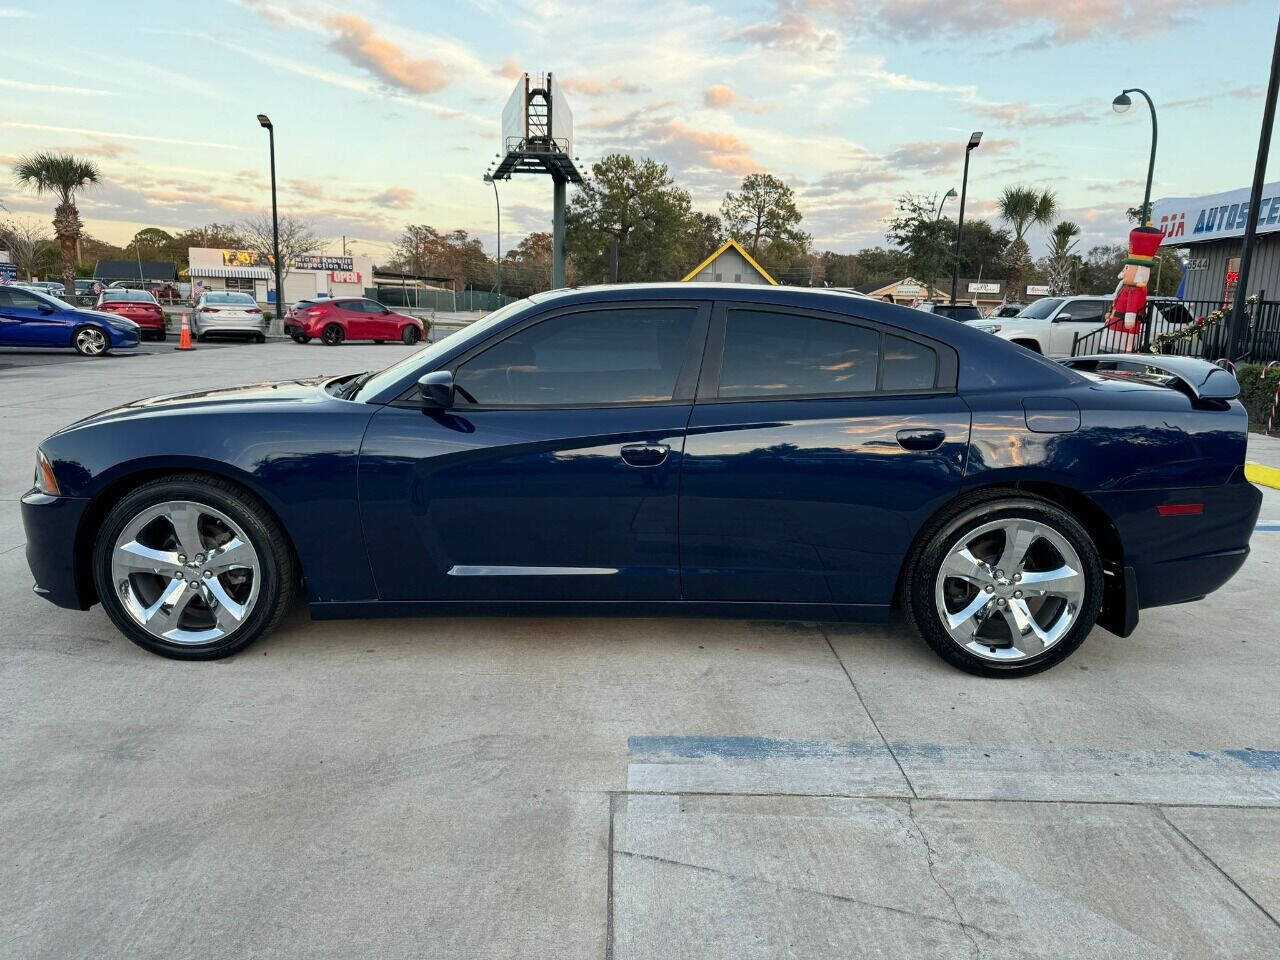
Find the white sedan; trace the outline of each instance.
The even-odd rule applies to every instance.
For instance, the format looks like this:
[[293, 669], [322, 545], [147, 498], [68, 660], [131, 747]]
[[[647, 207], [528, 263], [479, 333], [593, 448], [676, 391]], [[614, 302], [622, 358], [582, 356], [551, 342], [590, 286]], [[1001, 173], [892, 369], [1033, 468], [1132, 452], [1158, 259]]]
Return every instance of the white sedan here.
[[262, 310], [250, 294], [225, 291], [208, 291], [202, 294], [195, 307], [191, 322], [191, 334], [201, 340], [212, 334], [229, 334], [250, 337], [259, 343], [266, 342], [267, 323]]

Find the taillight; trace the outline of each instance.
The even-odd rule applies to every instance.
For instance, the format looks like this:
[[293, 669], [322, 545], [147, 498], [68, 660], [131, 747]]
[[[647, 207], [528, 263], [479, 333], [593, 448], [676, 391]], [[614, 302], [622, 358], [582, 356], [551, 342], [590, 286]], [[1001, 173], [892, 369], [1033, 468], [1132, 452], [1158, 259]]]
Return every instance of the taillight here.
[[201, 308], [199, 312], [204, 313], [215, 313], [219, 312], [216, 308], [206, 307]]
[[306, 311], [307, 316], [312, 317], [319, 317], [324, 315], [324, 310], [321, 308], [313, 308]]
[[246, 312], [252, 315], [258, 315], [262, 314], [262, 310], [259, 308], [253, 307], [255, 308], [249, 308]]

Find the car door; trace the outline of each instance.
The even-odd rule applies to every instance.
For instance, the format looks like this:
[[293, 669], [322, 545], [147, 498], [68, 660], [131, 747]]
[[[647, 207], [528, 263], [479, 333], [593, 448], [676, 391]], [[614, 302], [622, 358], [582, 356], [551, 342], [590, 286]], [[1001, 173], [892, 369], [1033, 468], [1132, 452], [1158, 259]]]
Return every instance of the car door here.
[[683, 596], [690, 600], [867, 604], [888, 604], [903, 557], [921, 523], [954, 492], [964, 473], [971, 413], [955, 392], [957, 356], [948, 345], [856, 318], [770, 306], [730, 304], [717, 306], [682, 461], [680, 527]]
[[10, 346], [33, 347], [67, 347], [70, 343], [71, 326], [64, 317], [64, 312], [51, 301], [29, 291], [9, 286], [0, 290], [0, 342]]
[[346, 339], [368, 339], [366, 316], [363, 310], [361, 302], [357, 300], [340, 300], [333, 303], [333, 309], [342, 325]]
[[362, 301], [368, 314], [371, 325], [376, 332], [371, 335], [378, 339], [389, 340], [398, 338], [395, 317], [390, 310], [381, 304], [370, 300]]
[[1109, 304], [1106, 300], [1094, 298], [1076, 298], [1067, 300], [1056, 314], [1050, 326], [1050, 357], [1070, 357], [1076, 336], [1083, 336], [1099, 329], [1103, 325]]
[[370, 421], [360, 456], [361, 511], [370, 561], [382, 600], [678, 600], [677, 501], [679, 466], [711, 308], [704, 301], [592, 304], [534, 317], [480, 345], [450, 364], [456, 383], [457, 404], [447, 411], [420, 408], [413, 393], [383, 408]]

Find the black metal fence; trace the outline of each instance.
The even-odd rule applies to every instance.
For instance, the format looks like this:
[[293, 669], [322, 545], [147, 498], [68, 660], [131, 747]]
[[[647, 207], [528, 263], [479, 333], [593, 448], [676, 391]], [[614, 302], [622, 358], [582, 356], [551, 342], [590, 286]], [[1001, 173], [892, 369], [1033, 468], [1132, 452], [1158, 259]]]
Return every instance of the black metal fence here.
[[1256, 300], [1246, 306], [1245, 327], [1238, 333], [1235, 345], [1229, 344], [1229, 307], [1224, 310], [1220, 302], [1154, 298], [1148, 301], [1137, 330], [1130, 333], [1121, 328], [1105, 326], [1075, 337], [1071, 355], [1079, 356], [1103, 353], [1154, 353], [1197, 357], [1212, 361], [1227, 357], [1237, 362], [1267, 362], [1280, 359], [1280, 301]]

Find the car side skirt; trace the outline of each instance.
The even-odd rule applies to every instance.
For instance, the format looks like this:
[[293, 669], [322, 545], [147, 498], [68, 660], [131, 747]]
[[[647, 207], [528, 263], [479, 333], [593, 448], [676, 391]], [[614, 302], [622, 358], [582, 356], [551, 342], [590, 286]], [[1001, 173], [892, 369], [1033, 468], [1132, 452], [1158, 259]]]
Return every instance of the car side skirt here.
[[502, 616], [630, 617], [635, 618], [684, 617], [884, 623], [888, 621], [891, 607], [887, 604], [782, 603], [671, 600], [667, 601], [474, 601], [369, 601], [351, 602], [322, 601], [309, 603], [310, 615], [316, 620], [449, 616]]

